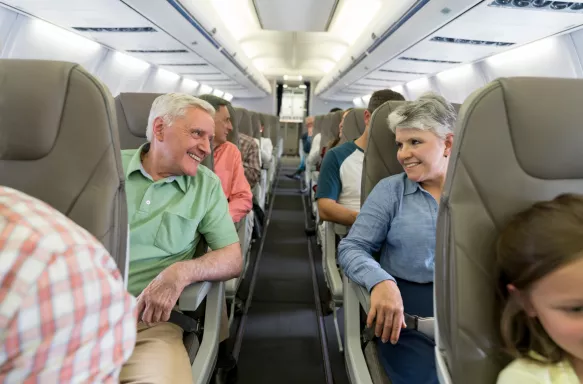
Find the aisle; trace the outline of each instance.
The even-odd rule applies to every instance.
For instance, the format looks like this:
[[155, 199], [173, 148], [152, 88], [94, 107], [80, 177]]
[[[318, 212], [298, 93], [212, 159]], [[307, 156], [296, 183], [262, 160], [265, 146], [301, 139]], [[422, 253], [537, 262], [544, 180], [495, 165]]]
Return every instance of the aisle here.
[[249, 310], [238, 362], [240, 384], [275, 383], [284, 383], [319, 384], [326, 383], [325, 369], [320, 338], [308, 248], [307, 238], [304, 232], [304, 214], [302, 200], [298, 188], [299, 182], [289, 179], [284, 174], [293, 172], [296, 161], [282, 159], [283, 167], [280, 173], [272, 214], [261, 258], [258, 267], [258, 273], [251, 306]]

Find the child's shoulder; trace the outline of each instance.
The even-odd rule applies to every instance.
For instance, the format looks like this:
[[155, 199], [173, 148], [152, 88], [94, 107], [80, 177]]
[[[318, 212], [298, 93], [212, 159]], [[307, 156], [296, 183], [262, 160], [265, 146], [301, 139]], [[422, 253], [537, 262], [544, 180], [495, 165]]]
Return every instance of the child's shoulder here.
[[530, 354], [533, 358], [541, 361], [538, 362], [532, 359], [522, 358], [515, 360], [502, 370], [498, 377], [497, 384], [534, 383], [547, 384], [580, 384], [569, 362], [565, 361], [553, 364], [545, 363], [541, 357], [535, 354]]

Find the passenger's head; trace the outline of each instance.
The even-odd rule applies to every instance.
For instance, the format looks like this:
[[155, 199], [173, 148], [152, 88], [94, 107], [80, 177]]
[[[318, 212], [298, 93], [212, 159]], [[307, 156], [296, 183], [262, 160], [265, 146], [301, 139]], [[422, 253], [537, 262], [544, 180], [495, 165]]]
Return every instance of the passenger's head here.
[[367, 108], [364, 112], [364, 117], [365, 125], [366, 129], [368, 129], [372, 115], [376, 109], [386, 102], [389, 101], [404, 101], [405, 99], [403, 95], [390, 89], [385, 89], [377, 91], [372, 94], [368, 104]]
[[530, 357], [526, 354], [532, 350], [554, 363], [568, 356], [583, 360], [583, 195], [563, 194], [550, 201], [540, 202], [513, 217], [501, 232], [497, 245], [497, 268], [499, 275], [500, 290], [504, 303], [501, 320], [501, 334], [506, 349], [516, 357]]
[[150, 153], [157, 157], [157, 161], [169, 174], [195, 176], [200, 162], [211, 153], [210, 142], [214, 135], [214, 108], [207, 102], [187, 94], [177, 93], [169, 93], [157, 97], [152, 104], [146, 132], [147, 139], [150, 143]]
[[228, 108], [230, 103], [224, 99], [209, 94], [199, 96], [201, 99], [206, 101], [213, 106], [216, 111], [214, 119], [215, 121], [215, 128], [214, 145], [217, 146], [226, 142], [229, 134], [233, 129], [231, 117]]
[[329, 113], [333, 113], [338, 111], [342, 111], [342, 109], [340, 108], [335, 107], [333, 108], [329, 111]]
[[313, 127], [314, 123], [314, 116], [309, 116], [305, 118], [305, 123], [307, 131], [309, 136], [312, 136]]
[[448, 157], [451, 153], [453, 142], [453, 130], [456, 118], [455, 108], [441, 96], [431, 93], [427, 93], [415, 101], [405, 103], [390, 114], [388, 118], [389, 128], [396, 134], [396, 144], [398, 148], [397, 156], [398, 160], [403, 167], [409, 179], [420, 183], [442, 179], [447, 171]]

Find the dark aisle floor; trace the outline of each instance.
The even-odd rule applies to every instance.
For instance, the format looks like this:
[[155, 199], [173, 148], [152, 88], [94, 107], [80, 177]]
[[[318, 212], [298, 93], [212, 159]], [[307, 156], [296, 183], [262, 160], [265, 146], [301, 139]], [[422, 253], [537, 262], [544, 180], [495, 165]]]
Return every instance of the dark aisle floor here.
[[322, 384], [326, 383], [320, 336], [318, 330], [318, 318], [315, 304], [307, 238], [304, 232], [304, 212], [298, 182], [285, 177], [285, 173], [293, 171], [290, 160], [282, 159], [283, 166], [281, 170], [271, 218], [261, 258], [251, 306], [249, 311], [238, 361], [239, 384], [280, 383]]

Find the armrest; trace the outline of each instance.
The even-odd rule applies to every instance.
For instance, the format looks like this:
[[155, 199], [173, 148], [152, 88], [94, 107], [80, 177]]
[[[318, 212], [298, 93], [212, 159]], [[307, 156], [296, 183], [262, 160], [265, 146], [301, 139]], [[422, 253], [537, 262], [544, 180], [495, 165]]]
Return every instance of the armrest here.
[[213, 284], [210, 282], [205, 281], [189, 285], [183, 291], [179, 298], [178, 303], [179, 309], [182, 311], [194, 311], [198, 308], [205, 298], [209, 293]]
[[217, 282], [212, 284], [208, 292], [205, 310], [204, 330], [202, 340], [199, 349], [192, 365], [192, 371], [194, 379], [193, 383], [198, 384], [205, 384], [209, 383], [217, 360], [219, 344], [219, 337], [221, 322], [221, 312], [225, 301], [224, 294], [224, 282]]
[[342, 278], [337, 266], [337, 261], [336, 240], [333, 228], [336, 224], [326, 221], [324, 223], [324, 239], [323, 243], [325, 262], [325, 271], [332, 298], [337, 303], [341, 303], [343, 299], [342, 294], [343, 296], [342, 288], [343, 290]]
[[334, 233], [340, 236], [345, 237], [348, 233], [350, 229], [351, 228], [340, 224], [334, 224]]
[[351, 281], [344, 275], [343, 288], [344, 296], [343, 300], [344, 316], [345, 344], [345, 351], [344, 355], [346, 367], [349, 377], [349, 381], [353, 384], [373, 384], [372, 380], [364, 355], [361, 345], [361, 328], [360, 317], [359, 298], [362, 294], [358, 290], [359, 286]]
[[355, 293], [360, 304], [364, 311], [368, 314], [368, 313], [370, 309], [370, 298], [371, 300], [370, 294], [366, 288], [361, 286], [354, 283], [352, 283], [354, 287]]

